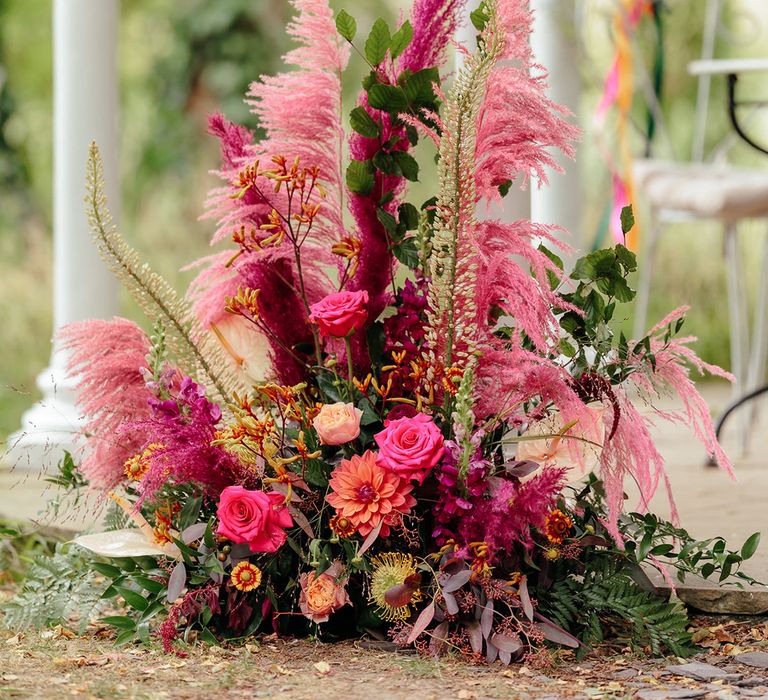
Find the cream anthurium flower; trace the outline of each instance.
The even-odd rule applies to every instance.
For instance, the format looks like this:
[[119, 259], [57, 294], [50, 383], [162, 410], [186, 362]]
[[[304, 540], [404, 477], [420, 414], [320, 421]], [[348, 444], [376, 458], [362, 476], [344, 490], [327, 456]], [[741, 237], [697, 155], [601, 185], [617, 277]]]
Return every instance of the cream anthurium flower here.
[[212, 326], [212, 330], [228, 355], [232, 360], [239, 378], [247, 386], [255, 382], [262, 382], [271, 378], [271, 364], [269, 358], [270, 347], [267, 338], [250, 322], [241, 316], [229, 314], [218, 321]]
[[[588, 408], [580, 421], [565, 425], [561, 413], [553, 413], [542, 420], [532, 424], [521, 436], [522, 440], [517, 444], [516, 461], [531, 461], [539, 464], [540, 468], [520, 479], [525, 481], [540, 473], [541, 469], [554, 467], [567, 469], [566, 483], [575, 483], [586, 477], [599, 465], [605, 436], [604, 416], [605, 408], [601, 406], [597, 408]], [[540, 435], [542, 439], [534, 439]]]
[[[134, 510], [133, 505], [113, 492], [107, 494], [122, 508], [137, 525], [138, 527], [77, 536], [72, 542], [98, 555], [110, 558], [124, 557], [157, 556], [165, 556], [175, 559], [180, 558], [181, 554], [176, 545], [169, 543], [159, 544], [155, 538], [153, 528], [142, 515]], [[174, 537], [179, 534], [172, 531]]]

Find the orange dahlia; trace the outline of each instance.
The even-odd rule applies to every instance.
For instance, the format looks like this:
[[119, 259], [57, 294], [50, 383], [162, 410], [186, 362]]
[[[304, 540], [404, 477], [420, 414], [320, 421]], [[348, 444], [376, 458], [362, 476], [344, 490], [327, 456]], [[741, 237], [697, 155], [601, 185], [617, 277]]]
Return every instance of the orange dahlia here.
[[262, 580], [262, 572], [257, 566], [247, 561], [242, 561], [233, 567], [231, 574], [231, 581], [233, 586], [237, 589], [244, 592], [249, 592], [258, 588]]
[[325, 498], [336, 510], [339, 515], [348, 519], [364, 538], [383, 521], [380, 536], [387, 536], [390, 531], [390, 525], [394, 523], [399, 515], [406, 514], [417, 502], [411, 494], [412, 484], [395, 473], [376, 464], [376, 454], [367, 450], [362, 456], [354, 455], [349, 460], [343, 459], [332, 473], [330, 483], [332, 492]]

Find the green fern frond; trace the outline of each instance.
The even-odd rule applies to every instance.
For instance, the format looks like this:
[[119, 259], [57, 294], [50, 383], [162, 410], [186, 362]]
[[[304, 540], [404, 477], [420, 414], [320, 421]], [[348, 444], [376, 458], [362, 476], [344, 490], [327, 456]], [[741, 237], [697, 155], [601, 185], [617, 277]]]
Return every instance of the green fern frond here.
[[624, 630], [633, 646], [640, 649], [650, 646], [653, 653], [659, 655], [669, 653], [682, 657], [690, 656], [695, 650], [688, 632], [688, 617], [684, 607], [678, 601], [672, 602], [640, 588], [617, 560], [608, 557], [590, 558], [587, 570], [583, 575], [558, 579], [540, 600], [541, 610], [543, 614], [578, 637], [589, 648], [601, 642], [608, 627], [618, 627]]
[[103, 526], [106, 531], [111, 531], [124, 529], [131, 526], [131, 519], [126, 510], [110, 499], [107, 509], [103, 519]]
[[86, 200], [89, 222], [101, 255], [153, 323], [161, 323], [165, 331], [168, 344], [181, 368], [192, 376], [198, 376], [204, 384], [217, 392], [220, 400], [227, 401], [232, 392], [239, 387], [217, 342], [201, 328], [188, 301], [180, 297], [165, 279], [151, 269], [147, 263], [142, 263], [137, 252], [122, 237], [113, 225], [104, 190], [103, 166], [97, 145], [93, 143], [90, 148], [87, 169], [87, 193]]
[[105, 581], [98, 581], [95, 575], [89, 572], [89, 555], [79, 547], [71, 547], [60, 542], [52, 555], [40, 555], [32, 563], [20, 591], [2, 608], [4, 625], [12, 630], [23, 631], [31, 628], [38, 629], [57, 624], [70, 625], [77, 621], [81, 633], [89, 622], [99, 616], [100, 610], [105, 604], [101, 597], [109, 583]]

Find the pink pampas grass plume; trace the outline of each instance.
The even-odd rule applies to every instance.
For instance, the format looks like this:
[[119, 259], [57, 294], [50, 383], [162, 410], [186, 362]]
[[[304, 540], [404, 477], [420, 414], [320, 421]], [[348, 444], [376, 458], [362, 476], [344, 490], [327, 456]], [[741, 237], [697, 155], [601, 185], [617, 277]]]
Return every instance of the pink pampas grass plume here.
[[144, 436], [138, 432], [120, 434], [119, 428], [126, 422], [139, 420], [149, 415], [150, 410], [147, 402], [151, 395], [146, 386], [142, 370], [148, 370], [145, 358], [151, 347], [147, 335], [134, 323], [121, 317], [110, 320], [90, 320], [67, 325], [58, 333], [57, 340], [68, 354], [67, 370], [78, 379], [76, 404], [86, 419], [82, 437], [88, 439], [88, 448], [80, 468], [92, 485], [105, 489], [112, 488], [124, 479], [123, 467], [126, 460], [140, 450]]

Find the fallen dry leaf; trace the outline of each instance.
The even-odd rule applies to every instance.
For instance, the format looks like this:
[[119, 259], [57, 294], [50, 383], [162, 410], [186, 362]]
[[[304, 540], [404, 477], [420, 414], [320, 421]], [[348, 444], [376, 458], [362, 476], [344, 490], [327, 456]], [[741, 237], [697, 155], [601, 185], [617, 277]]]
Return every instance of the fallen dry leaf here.
[[64, 657], [54, 658], [53, 661], [54, 665], [59, 667], [66, 666], [84, 667], [87, 666], [104, 666], [110, 663], [111, 659], [110, 655], [100, 655], [102, 656], [90, 657], [81, 656], [73, 657]]
[[325, 661], [320, 661], [313, 664], [313, 666], [317, 673], [321, 675], [328, 675], [331, 671], [331, 667], [329, 663]]

